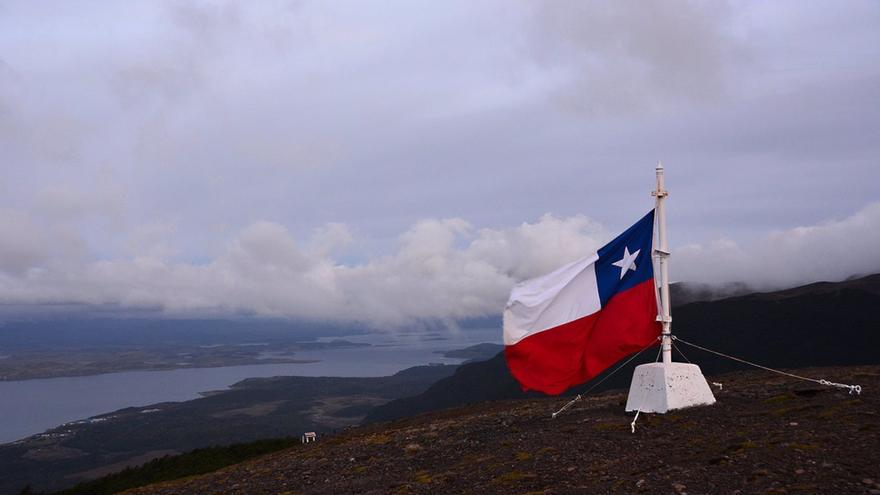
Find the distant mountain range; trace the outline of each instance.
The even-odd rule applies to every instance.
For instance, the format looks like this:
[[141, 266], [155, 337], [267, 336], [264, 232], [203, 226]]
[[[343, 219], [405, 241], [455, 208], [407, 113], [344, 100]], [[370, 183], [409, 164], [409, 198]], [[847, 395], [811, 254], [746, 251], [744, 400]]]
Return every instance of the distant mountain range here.
[[[756, 293], [712, 300], [719, 292], [698, 286], [674, 285], [672, 300], [687, 302], [673, 306], [673, 333], [682, 339], [767, 366], [786, 368], [880, 363], [877, 350], [880, 345], [880, 274], [835, 283], [821, 282], [776, 292]], [[462, 365], [451, 377], [440, 380], [418, 396], [398, 399], [373, 409], [366, 417], [365, 423], [390, 420], [429, 411], [483, 401], [533, 397], [541, 394], [523, 392], [507, 368], [502, 352], [489, 360]], [[700, 365], [705, 374], [710, 375], [741, 368], [745, 365], [679, 344], [687, 358]], [[634, 366], [656, 359], [656, 348], [647, 351], [596, 388], [593, 392], [628, 386]], [[606, 377], [604, 373], [586, 384], [571, 389], [568, 394], [580, 393]], [[735, 292], [745, 290], [744, 286], [732, 286], [724, 289]], [[679, 353], [674, 351], [675, 361], [687, 360]]]

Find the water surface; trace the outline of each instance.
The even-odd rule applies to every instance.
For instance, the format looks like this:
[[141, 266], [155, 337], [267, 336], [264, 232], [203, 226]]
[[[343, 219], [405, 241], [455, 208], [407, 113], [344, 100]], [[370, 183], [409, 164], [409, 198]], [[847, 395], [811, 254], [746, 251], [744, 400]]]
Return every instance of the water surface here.
[[246, 378], [277, 376], [350, 376], [355, 377], [386, 376], [409, 367], [434, 363], [457, 364], [460, 360], [444, 358], [434, 351], [454, 349], [481, 342], [499, 340], [499, 331], [493, 330], [445, 336], [441, 339], [427, 340], [420, 336], [359, 335], [344, 338], [348, 340], [374, 344], [369, 347], [296, 352], [296, 359], [321, 360], [313, 363], [271, 364], [155, 371], [133, 371], [98, 375], [0, 382], [0, 443], [14, 441], [62, 424], [131, 406], [140, 407], [160, 402], [181, 401], [197, 398], [200, 392], [223, 389]]

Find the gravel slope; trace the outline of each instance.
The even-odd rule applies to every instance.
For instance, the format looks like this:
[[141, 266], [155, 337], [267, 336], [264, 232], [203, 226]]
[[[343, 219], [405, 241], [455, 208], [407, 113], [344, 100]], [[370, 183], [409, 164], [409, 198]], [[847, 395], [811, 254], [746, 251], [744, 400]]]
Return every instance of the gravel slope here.
[[630, 430], [631, 414], [623, 413], [624, 392], [613, 392], [581, 401], [555, 420], [549, 414], [565, 402], [558, 398], [483, 403], [355, 429], [301, 448], [287, 450], [198, 477], [132, 490], [128, 494], [373, 493], [561, 493], [880, 493], [880, 396], [880, 366], [799, 370], [804, 375], [863, 385], [862, 396], [761, 372], [738, 372], [711, 378], [724, 384], [715, 406], [678, 411], [667, 415], [641, 415], [634, 435]]

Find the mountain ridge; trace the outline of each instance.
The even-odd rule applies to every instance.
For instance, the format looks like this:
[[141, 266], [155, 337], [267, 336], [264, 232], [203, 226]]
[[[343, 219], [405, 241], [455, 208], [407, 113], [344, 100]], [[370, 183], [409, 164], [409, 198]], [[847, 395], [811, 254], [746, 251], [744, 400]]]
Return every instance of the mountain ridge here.
[[[880, 346], [880, 334], [874, 330], [880, 327], [880, 313], [874, 310], [880, 306], [880, 273], [841, 282], [819, 282], [780, 291], [733, 296], [713, 301], [699, 301], [673, 306], [673, 333], [683, 339], [768, 366], [798, 368], [808, 366], [867, 364], [879, 362], [873, 350]], [[417, 396], [397, 399], [373, 409], [364, 420], [364, 424], [390, 420], [434, 410], [464, 405], [482, 400], [499, 400], [536, 397], [543, 394], [523, 392], [508, 370], [502, 352], [490, 360], [462, 365], [449, 377], [439, 381]], [[596, 383], [605, 380], [595, 391], [626, 387], [635, 366], [655, 359], [656, 351], [647, 351], [609, 378], [614, 366], [590, 382], [570, 389], [566, 394], [582, 393]], [[688, 348], [679, 342], [675, 360], [696, 360], [707, 375], [743, 368], [740, 364], [700, 351]], [[713, 328], [713, 332], [704, 332], [705, 328]]]

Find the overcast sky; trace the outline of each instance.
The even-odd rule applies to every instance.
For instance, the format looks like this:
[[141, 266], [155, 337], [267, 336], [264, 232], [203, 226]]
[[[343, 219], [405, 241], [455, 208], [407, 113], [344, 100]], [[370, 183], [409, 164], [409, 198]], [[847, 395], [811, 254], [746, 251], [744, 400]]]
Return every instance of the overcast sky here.
[[0, 1], [0, 304], [11, 305], [79, 303], [155, 309], [167, 313], [234, 313], [366, 321], [382, 325], [498, 314], [513, 283], [590, 253], [650, 210], [656, 160], [667, 166], [672, 279], [716, 283], [743, 281], [765, 288], [880, 272], [880, 2], [779, 2], [522, 1], [348, 2], [306, 1], [271, 2]]

